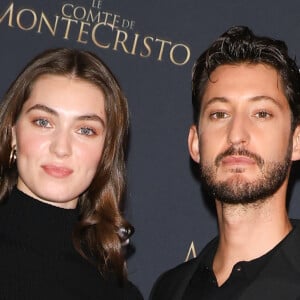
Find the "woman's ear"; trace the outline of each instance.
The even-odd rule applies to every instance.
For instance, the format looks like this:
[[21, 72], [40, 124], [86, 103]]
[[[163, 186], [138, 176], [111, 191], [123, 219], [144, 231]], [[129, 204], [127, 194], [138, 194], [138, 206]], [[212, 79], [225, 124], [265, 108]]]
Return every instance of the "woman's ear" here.
[[300, 125], [298, 125], [294, 131], [293, 138], [293, 142], [292, 157], [292, 161], [300, 160]]
[[190, 127], [188, 138], [188, 146], [190, 154], [193, 160], [198, 163], [200, 162], [199, 143], [199, 138], [196, 126], [194, 125]]
[[12, 138], [11, 139], [11, 147], [13, 148], [14, 145], [15, 147], [16, 143], [16, 129], [14, 125], [11, 129]]

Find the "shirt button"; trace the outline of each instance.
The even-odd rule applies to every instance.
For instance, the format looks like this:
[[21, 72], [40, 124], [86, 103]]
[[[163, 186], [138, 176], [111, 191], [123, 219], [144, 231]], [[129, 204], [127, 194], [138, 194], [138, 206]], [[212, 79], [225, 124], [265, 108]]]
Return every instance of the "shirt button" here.
[[235, 267], [237, 268], [235, 268], [237, 272], [239, 272], [243, 269], [242, 268], [239, 264], [238, 266]]

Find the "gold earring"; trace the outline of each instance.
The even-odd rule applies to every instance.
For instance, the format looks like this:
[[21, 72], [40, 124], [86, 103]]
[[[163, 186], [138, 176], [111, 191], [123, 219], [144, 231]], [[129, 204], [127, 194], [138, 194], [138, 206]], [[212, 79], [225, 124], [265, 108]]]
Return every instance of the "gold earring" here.
[[14, 145], [11, 150], [9, 161], [9, 168], [11, 168], [15, 162], [17, 157], [17, 154], [16, 145]]

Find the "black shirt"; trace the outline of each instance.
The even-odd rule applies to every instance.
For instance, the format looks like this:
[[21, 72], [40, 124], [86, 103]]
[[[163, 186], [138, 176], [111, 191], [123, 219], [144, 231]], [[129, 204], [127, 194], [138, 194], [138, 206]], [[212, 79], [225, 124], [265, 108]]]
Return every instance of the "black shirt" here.
[[235, 264], [229, 277], [219, 288], [216, 278], [212, 269], [213, 261], [217, 248], [218, 242], [217, 238], [214, 243], [212, 243], [211, 247], [207, 249], [197, 269], [190, 281], [184, 294], [183, 300], [199, 300], [203, 299], [208, 300], [227, 300], [238, 299], [240, 293], [244, 291], [258, 275], [267, 263], [273, 254], [279, 250], [284, 240], [282, 241], [270, 251], [264, 255], [256, 259], [249, 261], [241, 261]]

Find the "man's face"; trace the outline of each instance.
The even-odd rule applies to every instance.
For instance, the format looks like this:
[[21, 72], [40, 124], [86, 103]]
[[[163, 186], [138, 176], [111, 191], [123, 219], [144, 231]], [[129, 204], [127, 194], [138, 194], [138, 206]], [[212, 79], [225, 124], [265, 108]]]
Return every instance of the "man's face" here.
[[253, 65], [241, 64], [239, 65], [224, 65], [219, 67], [212, 73], [202, 100], [199, 127], [192, 127], [189, 136], [189, 143], [191, 155], [194, 160], [200, 163], [201, 173], [204, 183], [216, 199], [223, 202], [232, 204], [243, 203], [250, 203], [272, 196], [287, 178], [291, 160], [296, 158], [293, 148], [293, 137], [291, 131], [291, 112], [281, 84], [281, 80], [276, 70], [271, 67], [261, 64]]

